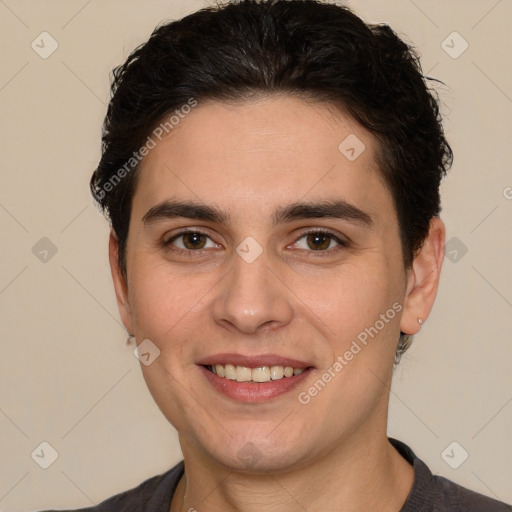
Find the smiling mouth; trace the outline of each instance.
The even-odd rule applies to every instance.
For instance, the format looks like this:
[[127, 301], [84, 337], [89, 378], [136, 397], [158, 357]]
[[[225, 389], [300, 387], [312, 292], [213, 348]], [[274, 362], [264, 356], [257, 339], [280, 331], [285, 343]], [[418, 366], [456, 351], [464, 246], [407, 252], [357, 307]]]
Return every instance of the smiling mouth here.
[[205, 368], [219, 377], [229, 380], [246, 383], [262, 383], [280, 380], [299, 375], [304, 372], [307, 368], [296, 368], [289, 366], [263, 366], [252, 368], [238, 365], [226, 364], [217, 364], [215, 365], [204, 365]]

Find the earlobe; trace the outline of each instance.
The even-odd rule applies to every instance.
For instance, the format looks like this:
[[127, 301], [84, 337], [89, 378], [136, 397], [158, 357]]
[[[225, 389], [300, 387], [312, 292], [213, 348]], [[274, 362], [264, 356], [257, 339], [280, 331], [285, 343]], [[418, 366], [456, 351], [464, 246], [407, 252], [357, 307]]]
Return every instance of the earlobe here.
[[436, 216], [431, 221], [428, 235], [422, 247], [414, 259], [411, 267], [408, 272], [407, 288], [404, 304], [404, 310], [401, 321], [401, 331], [411, 335], [417, 333], [428, 316], [433, 306], [437, 293], [442, 265], [444, 257], [445, 229], [444, 223]]
[[115, 291], [116, 299], [121, 319], [125, 327], [129, 333], [133, 333], [133, 326], [131, 310], [128, 297], [128, 288], [126, 278], [121, 270], [118, 257], [119, 245], [117, 236], [114, 230], [111, 229], [109, 240], [109, 258], [112, 278]]

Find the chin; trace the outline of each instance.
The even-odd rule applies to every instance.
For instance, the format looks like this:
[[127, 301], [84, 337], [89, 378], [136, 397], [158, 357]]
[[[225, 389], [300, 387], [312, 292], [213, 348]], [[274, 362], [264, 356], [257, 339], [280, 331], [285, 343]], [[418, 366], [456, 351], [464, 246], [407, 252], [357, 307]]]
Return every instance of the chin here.
[[268, 428], [258, 432], [254, 432], [249, 436], [246, 432], [242, 435], [231, 437], [226, 433], [215, 439], [196, 440], [195, 444], [201, 445], [203, 450], [209, 457], [232, 471], [253, 473], [285, 471], [293, 467], [299, 467], [304, 461], [307, 451], [303, 438], [295, 441], [289, 432], [283, 432], [281, 436], [268, 435], [273, 430]]

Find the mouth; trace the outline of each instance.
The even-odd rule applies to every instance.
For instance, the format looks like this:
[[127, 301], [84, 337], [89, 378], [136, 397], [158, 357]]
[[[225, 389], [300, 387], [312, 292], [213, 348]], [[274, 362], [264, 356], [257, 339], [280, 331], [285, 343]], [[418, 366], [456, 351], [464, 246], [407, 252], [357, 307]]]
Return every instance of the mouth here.
[[297, 360], [269, 355], [256, 357], [246, 357], [234, 354], [222, 354], [197, 364], [203, 374], [214, 389], [222, 394], [238, 401], [247, 402], [264, 402], [290, 392], [306, 379], [315, 368], [310, 364]]

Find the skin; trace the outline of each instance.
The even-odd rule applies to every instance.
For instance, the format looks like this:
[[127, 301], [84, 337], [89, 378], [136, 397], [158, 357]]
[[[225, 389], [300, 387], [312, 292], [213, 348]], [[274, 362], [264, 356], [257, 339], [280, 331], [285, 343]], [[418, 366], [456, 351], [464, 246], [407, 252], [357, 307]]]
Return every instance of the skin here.
[[[441, 219], [432, 219], [429, 235], [409, 270], [404, 268], [396, 214], [390, 192], [381, 179], [375, 161], [377, 143], [373, 136], [347, 115], [326, 105], [287, 96], [273, 96], [229, 105], [217, 102], [201, 103], [144, 159], [133, 201], [127, 248], [127, 279], [118, 267], [116, 233], [110, 236], [110, 262], [122, 322], [139, 343], [148, 338], [162, 351], [154, 363], [141, 367], [149, 389], [166, 418], [177, 428], [186, 466], [170, 511], [282, 511], [360, 510], [399, 511], [413, 485], [413, 469], [388, 442], [386, 433], [388, 404], [394, 358], [400, 330], [414, 335], [419, 329], [418, 317], [426, 321], [435, 299], [442, 264], [445, 230]], [[306, 361], [315, 367], [298, 389], [262, 403], [244, 403], [220, 394], [207, 381], [196, 362], [215, 353], [278, 354]], [[371, 228], [349, 219], [305, 218], [272, 224], [272, 212], [291, 203], [342, 199], [367, 213], [373, 219]], [[404, 307], [306, 406], [297, 400], [298, 392], [307, 390], [349, 347], [358, 334], [371, 325], [396, 302]], [[168, 199], [196, 202], [221, 208], [231, 217], [229, 225], [188, 218], [164, 218], [145, 225], [142, 218], [151, 208]], [[327, 238], [323, 249], [313, 250], [304, 231], [327, 229], [349, 244], [346, 248]], [[350, 162], [337, 148], [349, 134], [355, 134], [367, 147], [358, 158]], [[187, 226], [206, 234], [204, 249], [187, 249], [183, 236], [163, 245]], [[262, 247], [262, 254], [249, 264], [237, 254], [236, 247], [249, 235]], [[258, 458], [249, 465], [237, 455], [248, 442]], [[172, 252], [172, 248], [188, 251], [188, 255]]]

